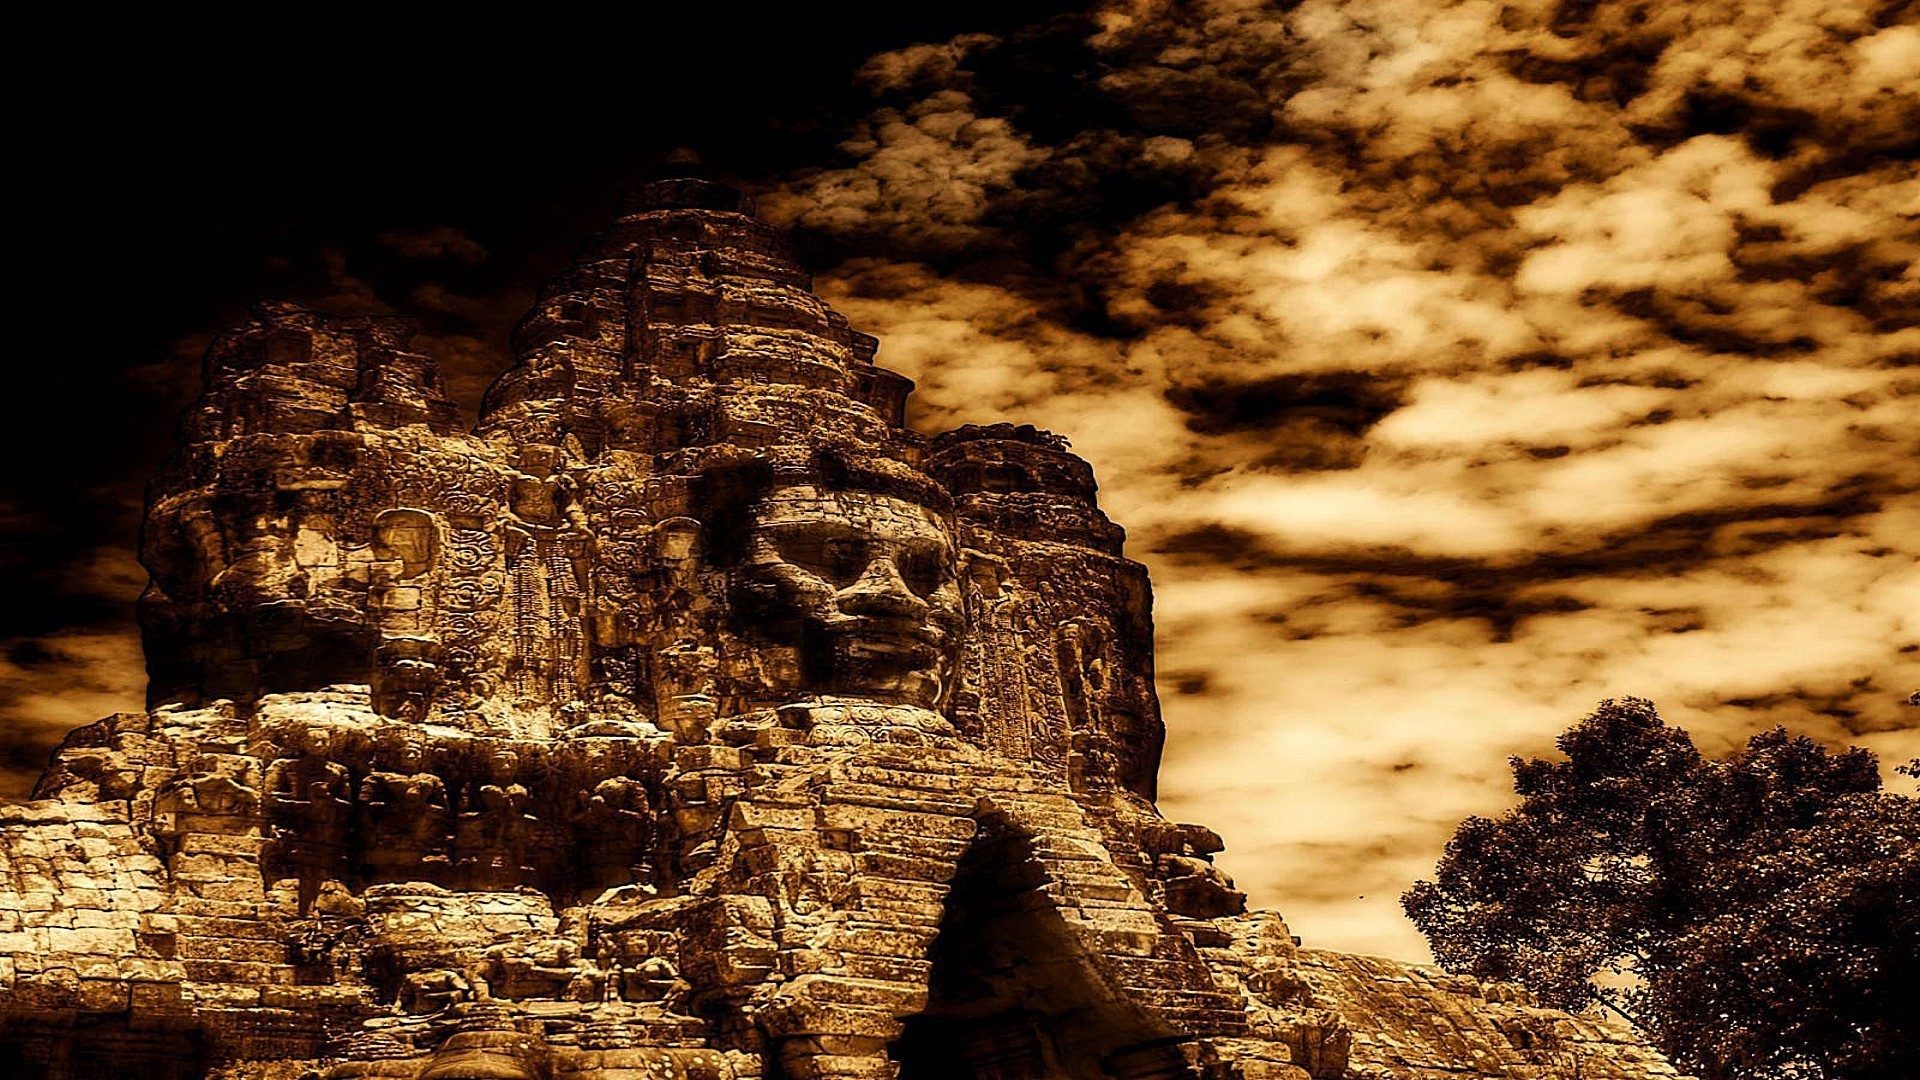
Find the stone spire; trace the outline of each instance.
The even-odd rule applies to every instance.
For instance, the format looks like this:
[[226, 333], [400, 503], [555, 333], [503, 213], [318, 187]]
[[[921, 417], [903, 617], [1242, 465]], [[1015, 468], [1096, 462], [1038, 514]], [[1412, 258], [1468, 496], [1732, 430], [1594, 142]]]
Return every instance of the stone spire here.
[[659, 453], [692, 446], [724, 444], [758, 449], [807, 439], [821, 429], [880, 448], [899, 440], [909, 380], [874, 366], [875, 338], [857, 332], [811, 291], [811, 281], [779, 232], [754, 217], [751, 199], [731, 186], [695, 177], [671, 177], [644, 184], [628, 195], [620, 217], [579, 252], [570, 268], [549, 282], [512, 337], [517, 364], [489, 390], [483, 412], [482, 433], [559, 444], [570, 436], [589, 457], [608, 449]]

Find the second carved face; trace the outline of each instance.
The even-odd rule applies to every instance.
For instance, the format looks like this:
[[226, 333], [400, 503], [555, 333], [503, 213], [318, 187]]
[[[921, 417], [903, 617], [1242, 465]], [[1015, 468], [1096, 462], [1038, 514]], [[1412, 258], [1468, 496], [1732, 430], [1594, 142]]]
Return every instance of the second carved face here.
[[794, 485], [777, 488], [753, 505], [733, 591], [733, 607], [748, 638], [776, 647], [763, 660], [780, 689], [867, 697], [881, 701], [938, 708], [952, 681], [962, 622], [952, 530], [938, 512], [911, 501], [876, 493]]

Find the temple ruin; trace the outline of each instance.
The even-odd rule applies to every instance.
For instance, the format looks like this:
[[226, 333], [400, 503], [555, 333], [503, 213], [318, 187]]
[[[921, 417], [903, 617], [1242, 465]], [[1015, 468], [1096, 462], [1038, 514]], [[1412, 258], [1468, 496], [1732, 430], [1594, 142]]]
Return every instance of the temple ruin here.
[[1153, 803], [1161, 745], [1149, 579], [1097, 505], [1092, 469], [1049, 432], [998, 423], [923, 436], [904, 426], [909, 380], [874, 363], [876, 343], [820, 301], [782, 239], [732, 187], [682, 177], [648, 184], [545, 290], [512, 337], [515, 357], [468, 432], [406, 321], [265, 305], [214, 342], [176, 454], [151, 486], [142, 555], [152, 580], [139, 606], [150, 676], [150, 711], [113, 715], [69, 735], [28, 803], [0, 808], [0, 1075], [39, 1078], [415, 1080], [913, 1079], [1671, 1078], [1675, 1071], [1622, 1027], [1536, 1007], [1523, 993], [1396, 962], [1302, 949], [1277, 914], [1254, 911], [1212, 860], [1223, 840], [1204, 826], [1166, 821]]

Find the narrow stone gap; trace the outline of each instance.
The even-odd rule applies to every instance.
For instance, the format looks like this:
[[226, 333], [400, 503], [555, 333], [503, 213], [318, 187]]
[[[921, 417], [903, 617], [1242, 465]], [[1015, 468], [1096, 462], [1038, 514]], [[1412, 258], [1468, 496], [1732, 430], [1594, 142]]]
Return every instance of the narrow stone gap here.
[[1115, 1059], [1136, 1056], [1134, 1049], [1159, 1034], [1150, 1020], [1107, 987], [1095, 969], [1096, 957], [1072, 931], [1047, 892], [1048, 878], [1032, 852], [1031, 837], [1001, 821], [989, 819], [958, 866], [933, 948], [929, 998], [925, 1011], [907, 1020], [903, 1034], [888, 1049], [900, 1067], [899, 1080], [1106, 1080], [1134, 1075], [1131, 1070], [1114, 1071]]

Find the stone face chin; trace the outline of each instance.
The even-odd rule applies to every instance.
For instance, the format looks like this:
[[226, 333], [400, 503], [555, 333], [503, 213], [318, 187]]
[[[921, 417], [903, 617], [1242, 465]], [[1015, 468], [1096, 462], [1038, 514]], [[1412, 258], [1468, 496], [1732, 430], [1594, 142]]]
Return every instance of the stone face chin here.
[[152, 710], [109, 717], [69, 736], [28, 804], [0, 807], [0, 1062], [24, 1077], [628, 1080], [645, 1078], [1013, 1078], [1658, 1077], [1673, 1071], [1625, 1032], [1426, 968], [1301, 949], [1276, 914], [1254, 912], [1211, 859], [1223, 844], [1208, 828], [1167, 822], [1152, 803], [1163, 734], [1153, 684], [1150, 584], [1095, 501], [1093, 472], [1056, 437], [1026, 426], [968, 427], [927, 439], [902, 426], [909, 381], [872, 363], [876, 345], [818, 299], [782, 240], [732, 188], [679, 178], [648, 185], [543, 293], [513, 335], [517, 363], [489, 390], [478, 429], [467, 433], [407, 322], [266, 305], [215, 341], [178, 450], [151, 487], [143, 555], [153, 581], [141, 601]]

